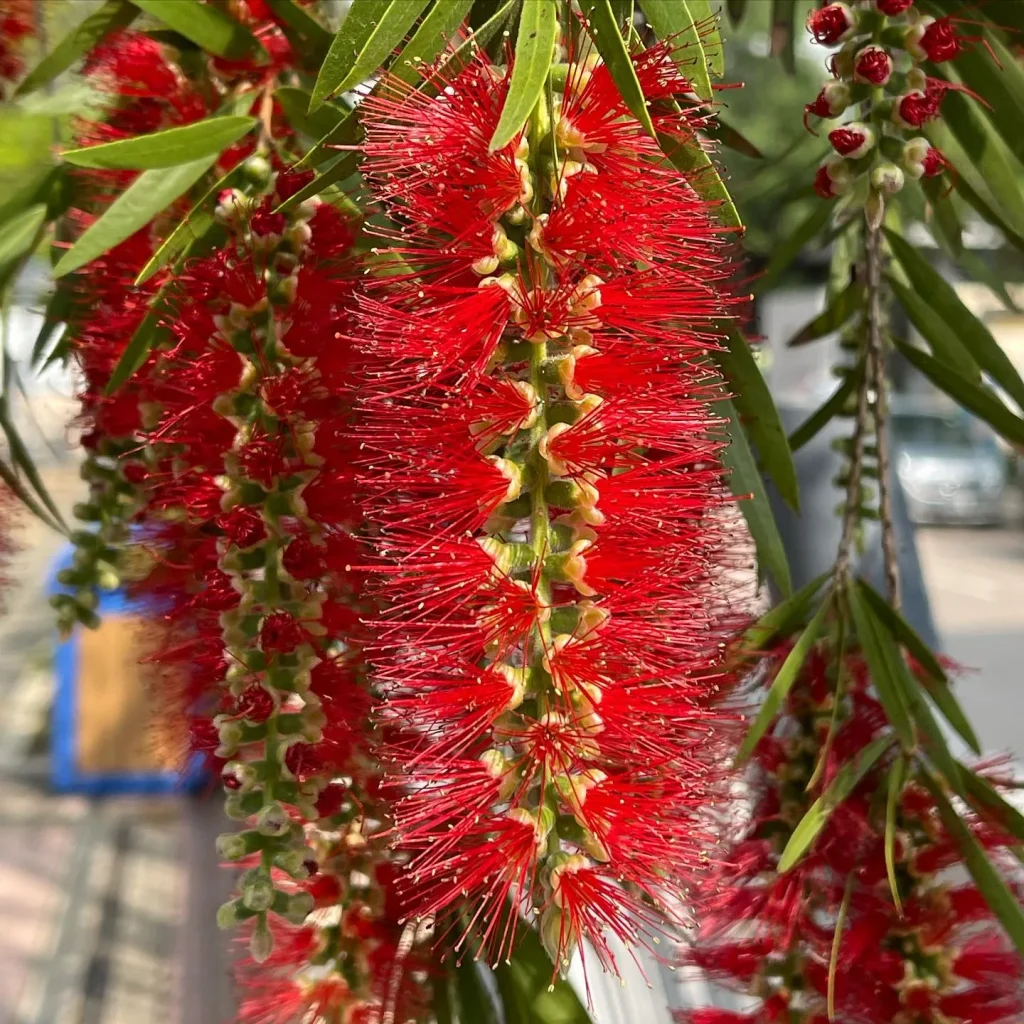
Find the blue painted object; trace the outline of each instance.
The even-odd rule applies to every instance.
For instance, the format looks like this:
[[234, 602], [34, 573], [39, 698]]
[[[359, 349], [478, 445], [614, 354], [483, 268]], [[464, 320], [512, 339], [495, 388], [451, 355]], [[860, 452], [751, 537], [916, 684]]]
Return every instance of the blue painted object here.
[[[57, 791], [94, 795], [143, 794], [173, 794], [194, 790], [204, 783], [206, 775], [202, 756], [196, 755], [183, 772], [128, 772], [103, 774], [83, 771], [80, 767], [77, 748], [78, 730], [79, 639], [84, 627], [77, 625], [68, 640], [57, 640], [55, 655], [55, 698], [52, 721], [51, 782]], [[101, 593], [97, 612], [103, 620], [141, 613], [142, 606], [120, 590]], [[74, 546], [66, 544], [55, 560], [46, 588], [48, 595], [69, 591], [56, 580], [57, 574], [72, 564]]]

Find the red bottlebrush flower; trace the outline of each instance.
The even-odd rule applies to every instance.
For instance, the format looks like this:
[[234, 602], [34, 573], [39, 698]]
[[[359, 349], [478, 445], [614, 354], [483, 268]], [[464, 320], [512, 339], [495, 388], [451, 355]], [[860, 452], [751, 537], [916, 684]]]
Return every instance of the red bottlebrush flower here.
[[926, 16], [908, 29], [904, 39], [904, 48], [917, 60], [927, 60], [935, 63], [939, 63], [954, 59], [964, 50], [964, 38], [958, 32], [951, 18], [947, 16], [937, 19]]
[[830, 132], [828, 138], [834, 149], [839, 155], [856, 159], [865, 155], [873, 148], [875, 141], [874, 132], [867, 124], [852, 122]]
[[[509, 81], [481, 56], [452, 77], [429, 70], [436, 96], [391, 83], [365, 101], [365, 169], [376, 195], [403, 229], [387, 251], [426, 269], [381, 279], [359, 304], [360, 330], [353, 336], [367, 365], [360, 384], [358, 483], [375, 534], [369, 568], [381, 619], [369, 651], [381, 697], [377, 714], [400, 779], [411, 783], [395, 807], [395, 831], [412, 849], [408, 915], [444, 914], [467, 896], [475, 925], [493, 949], [504, 951], [513, 937], [502, 917], [505, 901], [543, 914], [542, 933], [558, 963], [585, 937], [611, 967], [602, 927], [637, 941], [653, 927], [648, 902], [670, 909], [709, 844], [699, 814], [717, 784], [714, 729], [728, 717], [710, 707], [726, 612], [708, 590], [714, 566], [723, 564], [723, 491], [711, 403], [720, 387], [704, 360], [724, 305], [718, 286], [728, 271], [708, 210], [672, 171], [654, 160], [658, 147], [629, 115], [606, 67], [596, 58], [572, 62], [553, 128], [559, 143], [559, 165], [540, 174], [533, 125], [495, 154], [489, 148]], [[665, 46], [636, 56], [637, 73], [649, 96], [686, 88]], [[659, 131], [690, 138], [694, 129], [683, 114], [654, 112]], [[539, 796], [549, 783], [558, 787], [560, 819]], [[641, 820], [622, 812], [622, 801], [645, 809]], [[688, 766], [703, 765], [698, 786]]]
[[903, 168], [907, 174], [916, 179], [940, 175], [947, 166], [947, 161], [940, 151], [931, 146], [925, 138], [915, 138], [906, 143], [904, 147], [901, 161]]
[[949, 86], [945, 83], [930, 79], [927, 84], [925, 91], [915, 90], [904, 94], [896, 98], [893, 103], [892, 120], [902, 128], [919, 128], [924, 124], [938, 117], [942, 100]]
[[34, 25], [32, 0], [0, 0], [0, 83], [12, 81], [20, 75], [24, 67], [22, 56], [18, 51], [23, 40], [34, 33]]
[[[806, 856], [784, 875], [776, 871], [781, 850], [813, 799], [845, 765], [890, 729], [859, 653], [845, 652], [846, 693], [835, 696], [835, 648], [827, 642], [808, 658], [788, 700], [787, 710], [754, 751], [751, 808], [731, 820], [735, 838], [703, 884], [707, 900], [697, 938], [685, 959], [719, 984], [761, 1000], [736, 1018], [754, 1024], [788, 1019], [798, 992], [800, 1020], [857, 1024], [910, 1020], [949, 1024], [1012, 1024], [1024, 1011], [1024, 964], [973, 883], [953, 882], [952, 868], [962, 863], [959, 847], [946, 832], [930, 792], [909, 781], [897, 799], [894, 868], [903, 911], [897, 910], [890, 891], [885, 852], [886, 816], [877, 798], [887, 784], [888, 765], [884, 756], [833, 811]], [[1007, 848], [1011, 838], [988, 823], [967, 816], [965, 823], [1003, 871], [1014, 872]], [[835, 918], [843, 900], [848, 901], [836, 968], [829, 985]], [[771, 682], [790, 645], [768, 653], [766, 684]], [[683, 1024], [717, 1020], [715, 1010], [682, 1011]], [[829, 1017], [827, 998], [831, 987], [835, 1016]], [[831, 746], [823, 749], [824, 736], [832, 736]]]
[[836, 2], [809, 12], [807, 16], [807, 28], [814, 40], [820, 44], [831, 46], [843, 41], [855, 33], [857, 21], [854, 12], [846, 3]]
[[863, 82], [876, 86], [883, 86], [888, 83], [893, 71], [893, 63], [892, 58], [886, 50], [876, 46], [869, 46], [860, 50], [855, 56], [853, 67], [855, 81]]
[[891, 17], [897, 17], [913, 5], [914, 0], [874, 0], [875, 8], [881, 13]]

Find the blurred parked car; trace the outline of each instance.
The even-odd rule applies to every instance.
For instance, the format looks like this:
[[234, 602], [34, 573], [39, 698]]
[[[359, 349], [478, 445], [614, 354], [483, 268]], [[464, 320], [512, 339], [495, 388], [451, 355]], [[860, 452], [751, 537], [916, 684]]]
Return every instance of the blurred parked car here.
[[1000, 525], [1004, 519], [1004, 501], [1009, 472], [1008, 458], [998, 444], [995, 434], [983, 423], [959, 409], [932, 404], [898, 400], [893, 402], [892, 417], [893, 448], [897, 473], [904, 490], [911, 519], [916, 523], [949, 523], [961, 525]]

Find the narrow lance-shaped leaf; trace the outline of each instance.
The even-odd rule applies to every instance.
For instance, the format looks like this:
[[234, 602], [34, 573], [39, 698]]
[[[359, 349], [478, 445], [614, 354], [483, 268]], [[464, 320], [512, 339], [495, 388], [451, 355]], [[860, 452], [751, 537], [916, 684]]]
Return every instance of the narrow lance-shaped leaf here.
[[761, 476], [734, 408], [728, 399], [717, 402], [719, 413], [730, 421], [730, 444], [722, 451], [722, 462], [730, 469], [729, 485], [733, 494], [744, 499], [739, 504], [755, 544], [760, 567], [769, 574], [782, 594], [787, 597], [792, 591], [791, 578], [783, 544], [775, 522]]
[[430, 65], [456, 33], [473, 4], [473, 0], [445, 0], [434, 5], [417, 28], [415, 33], [392, 64], [389, 72], [396, 78], [409, 83], [415, 82], [422, 68]]
[[885, 278], [895, 297], [913, 325], [928, 345], [935, 357], [955, 370], [974, 383], [981, 382], [981, 371], [968, 349], [948, 322], [935, 311], [930, 304], [921, 299], [892, 274], [886, 274]]
[[312, 51], [312, 55], [319, 63], [326, 54], [332, 41], [332, 34], [294, 0], [265, 0], [272, 13], [278, 18], [286, 33], [290, 31], [301, 38], [306, 46]]
[[690, 184], [700, 197], [715, 206], [717, 217], [725, 227], [742, 228], [742, 222], [731, 197], [720, 175], [717, 167], [696, 136], [685, 140], [659, 132], [657, 138], [662, 151], [677, 169], [686, 175]]
[[229, 116], [211, 118], [184, 126], [98, 145], [65, 151], [62, 155], [63, 159], [77, 166], [92, 168], [145, 170], [172, 167], [217, 154], [243, 137], [259, 122], [251, 117]]
[[899, 917], [903, 918], [903, 908], [895, 867], [895, 848], [896, 812], [905, 777], [907, 762], [906, 756], [901, 754], [895, 761], [889, 771], [888, 781], [884, 842], [884, 856], [890, 889]]
[[3, 355], [4, 372], [3, 391], [0, 395], [0, 430], [5, 435], [10, 458], [15, 471], [26, 479], [50, 515], [42, 517], [45, 522], [50, 517], [60, 532], [67, 533], [67, 527], [59, 509], [49, 492], [25, 444], [10, 415], [9, 404], [9, 392], [14, 376], [14, 371], [7, 351]]
[[18, 85], [15, 91], [16, 96], [28, 94], [52, 82], [109, 35], [128, 27], [138, 14], [138, 8], [126, 0], [108, 0], [73, 29], [47, 54], [40, 61]]
[[856, 874], [850, 871], [844, 888], [844, 892], [836, 919], [830, 955], [827, 979], [826, 1002], [828, 1018], [831, 1022], [835, 1019], [835, 988], [836, 976], [842, 938], [851, 901], [854, 884], [856, 880]]
[[704, 129], [706, 135], [720, 143], [724, 146], [752, 159], [763, 160], [765, 155], [751, 142], [736, 129], [726, 122], [720, 114]]
[[194, 240], [203, 236], [214, 222], [214, 216], [211, 207], [222, 189], [230, 188], [243, 179], [244, 173], [242, 165], [236, 165], [208, 189], [156, 250], [139, 273], [134, 282], [136, 286], [145, 282], [165, 264], [175, 258]]
[[26, 209], [22, 214], [7, 221], [0, 232], [0, 268], [21, 258], [33, 249], [38, 243], [41, 229], [47, 216], [46, 204], [36, 204]]
[[515, 56], [509, 88], [498, 124], [490, 141], [491, 152], [501, 149], [515, 138], [530, 116], [542, 95], [550, 68], [558, 31], [557, 0], [534, 0], [523, 8], [516, 45]]
[[863, 374], [863, 365], [859, 364], [846, 372], [839, 386], [823, 404], [797, 427], [789, 437], [791, 451], [796, 452], [811, 440], [836, 416], [841, 412], [856, 389]]
[[931, 792], [945, 828], [959, 849], [969, 872], [989, 906], [1001, 923], [1019, 951], [1024, 954], [1024, 913], [1019, 900], [996, 869], [978, 840], [955, 811], [938, 781], [929, 772], [924, 771], [921, 778]]
[[760, 652], [768, 642], [777, 635], [788, 635], [800, 621], [804, 619], [814, 599], [826, 581], [830, 577], [830, 573], [824, 573], [806, 584], [787, 598], [772, 607], [754, 624], [745, 631], [740, 644], [741, 650], [752, 652]]
[[[706, 23], [701, 23], [701, 15], [706, 16], [708, 4], [702, 0], [643, 0], [642, 4], [649, 23], [660, 40], [670, 39], [675, 45], [673, 56], [682, 74], [689, 79], [694, 93], [702, 100], [709, 102], [714, 97], [708, 67], [708, 55], [705, 49], [705, 41], [701, 37], [702, 31], [706, 31], [711, 27]], [[720, 39], [717, 52], [721, 53]]]
[[970, 804], [980, 816], [993, 823], [1024, 843], [1024, 814], [1003, 797], [999, 792], [987, 779], [961, 764], [960, 775], [963, 790]]
[[788, 441], [772, 397], [747, 341], [739, 330], [731, 328], [726, 335], [727, 348], [713, 353], [733, 393], [733, 403], [750, 438], [756, 445], [763, 464], [783, 499], [795, 511], [799, 511], [799, 492], [796, 474]]
[[583, 9], [586, 13], [586, 27], [608, 69], [619, 92], [630, 111], [652, 138], [655, 132], [642, 90], [627, 48], [620, 31], [620, 25], [613, 12], [609, 0], [585, 0]]
[[[357, 171], [356, 153], [349, 152], [340, 154], [321, 166], [320, 172], [314, 179], [283, 202], [274, 212], [281, 212], [292, 208], [312, 197], [320, 194], [333, 185], [349, 177]], [[353, 208], [352, 212], [357, 215], [361, 213], [358, 209]]]
[[980, 755], [981, 749], [977, 736], [951, 690], [948, 678], [936, 656], [898, 611], [890, 606], [865, 580], [861, 579], [858, 584], [866, 602], [880, 623], [886, 628], [897, 643], [902, 644], [927, 675], [928, 680], [922, 684], [947, 720], [975, 753]]
[[862, 309], [865, 292], [863, 284], [855, 281], [850, 283], [847, 288], [840, 292], [824, 311], [815, 317], [796, 333], [787, 344], [789, 348], [803, 345], [839, 330], [858, 312]]
[[145, 171], [110, 205], [100, 218], [89, 227], [58, 263], [53, 274], [58, 277], [80, 268], [128, 238], [148, 223], [197, 182], [217, 160], [216, 154], [173, 168]]
[[362, 81], [378, 67], [407, 32], [426, 5], [425, 0], [362, 0], [351, 5], [346, 16], [332, 42], [313, 88], [309, 109], [311, 113], [332, 95]]
[[893, 745], [892, 736], [882, 736], [875, 739], [839, 770], [826, 790], [811, 806], [793, 831], [781, 856], [777, 870], [784, 874], [795, 866], [811, 847], [825, 826], [831, 814], [853, 791], [857, 785], [885, 752]]
[[134, 5], [205, 50], [218, 56], [235, 59], [263, 52], [262, 48], [253, 35], [243, 25], [212, 5], [200, 3], [195, 0], [130, 0]]
[[886, 229], [886, 238], [894, 254], [907, 274], [919, 296], [927, 296], [927, 302], [940, 321], [948, 325], [952, 333], [973, 360], [983, 369], [1024, 409], [1024, 384], [1015, 366], [995, 340], [987, 327], [970, 312], [957, 295], [953, 287], [934, 270], [919, 252], [896, 233]]
[[324, 103], [310, 115], [309, 110], [310, 94], [308, 90], [293, 86], [283, 86], [275, 90], [275, 100], [280, 104], [289, 123], [295, 131], [319, 140], [333, 132], [352, 112], [346, 107], [332, 103]]
[[857, 637], [869, 668], [871, 680], [888, 719], [904, 747], [909, 750], [915, 746], [914, 729], [898, 682], [894, 677], [894, 669], [887, 656], [884, 644], [866, 607], [857, 584], [852, 580], [848, 580], [847, 601], [853, 620]]
[[972, 384], [951, 368], [911, 345], [896, 340], [896, 346], [903, 356], [942, 391], [983, 420], [1013, 444], [1024, 445], [1024, 420], [1017, 416], [987, 387]]
[[738, 766], [746, 762], [773, 721], [794, 683], [815, 642], [822, 632], [827, 615], [831, 607], [831, 595], [828, 596], [799, 637], [780, 667], [754, 721], [744, 737], [735, 759]]
[[781, 55], [783, 67], [792, 75], [795, 71], [795, 27], [793, 23], [796, 9], [796, 0], [773, 0], [773, 5], [771, 23], [771, 55]]

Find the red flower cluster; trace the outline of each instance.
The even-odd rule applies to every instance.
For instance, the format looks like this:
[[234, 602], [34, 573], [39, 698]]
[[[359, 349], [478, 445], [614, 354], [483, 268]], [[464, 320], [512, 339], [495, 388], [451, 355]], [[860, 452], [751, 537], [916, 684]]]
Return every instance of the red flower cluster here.
[[[408, 792], [395, 808], [398, 833], [415, 852], [407, 887], [411, 914], [429, 916], [464, 907], [459, 929], [477, 933], [494, 952], [510, 945], [516, 924], [505, 908], [540, 914], [542, 938], [562, 963], [585, 937], [611, 968], [610, 933], [635, 946], [650, 931], [657, 907], [676, 917], [688, 880], [713, 841], [701, 817], [719, 776], [713, 694], [723, 680], [717, 644], [722, 634], [723, 490], [712, 401], [720, 383], [707, 362], [727, 268], [710, 211], [679, 175], [656, 160], [657, 145], [628, 113], [607, 69], [595, 56], [571, 63], [566, 85], [505, 148], [488, 149], [508, 90], [508, 73], [480, 57], [454, 76], [436, 71], [431, 96], [396, 84], [364, 100], [366, 174], [377, 197], [401, 229], [384, 239], [394, 272], [360, 301], [360, 336], [367, 365], [361, 388], [359, 483], [375, 536], [376, 593], [384, 609], [371, 655], [381, 695], [379, 717], [397, 732], [389, 753]], [[634, 58], [658, 131], [691, 139], [695, 124], [660, 101], [688, 89], [661, 46]]]
[[[752, 804], [747, 820], [739, 823], [727, 860], [705, 883], [713, 899], [688, 958], [722, 986], [760, 998], [758, 1007], [740, 1011], [696, 1009], [679, 1013], [680, 1024], [827, 1024], [1013, 1024], [1024, 1016], [1024, 965], [977, 888], [954, 869], [962, 865], [958, 847], [937, 813], [933, 797], [913, 777], [901, 786], [896, 807], [893, 874], [902, 906], [894, 904], [885, 857], [885, 801], [873, 798], [885, 790], [890, 761], [883, 758], [829, 817], [809, 854], [787, 874], [778, 873], [779, 856], [819, 788], [811, 782], [822, 759], [821, 788], [888, 728], [884, 712], [872, 694], [867, 670], [859, 655], [847, 655], [843, 670], [846, 688], [831, 745], [824, 742], [833, 722], [836, 701], [831, 648], [814, 650], [788, 700], [786, 715], [756, 749]], [[976, 840], [1009, 871], [1008, 836], [989, 822], [967, 819]], [[829, 965], [837, 919], [849, 884], [849, 894], [834, 976], [834, 1019], [828, 1016]], [[777, 670], [789, 647], [778, 650], [771, 660]]]
[[22, 57], [19, 52], [22, 41], [34, 33], [34, 25], [32, 0], [0, 0], [0, 84], [13, 81], [19, 77], [24, 67]]
[[[884, 197], [902, 189], [907, 174], [914, 178], [941, 173], [948, 164], [938, 151], [923, 169], [919, 151], [925, 139], [904, 137], [903, 133], [920, 127], [939, 116], [943, 97], [951, 87], [972, 94], [963, 87], [927, 76], [918, 65], [926, 61], [937, 63], [953, 59], [963, 51], [968, 38], [958, 32], [953, 18], [922, 16], [912, 9], [913, 0], [875, 0], [876, 14], [838, 2], [810, 12], [807, 24], [816, 41], [828, 45], [844, 44], [829, 60], [835, 80], [826, 83], [814, 101], [805, 106], [805, 126], [811, 116], [829, 119], [839, 117], [851, 106], [861, 106], [861, 117], [877, 126], [879, 108], [887, 124], [883, 135], [899, 139], [905, 146], [905, 159], [898, 165], [885, 160], [886, 139], [860, 139], [866, 134], [860, 121], [830, 131], [829, 138], [842, 161], [831, 158], [818, 169], [814, 190], [825, 199], [846, 193], [860, 175], [869, 173], [872, 189], [868, 202], [875, 220], [880, 214]], [[910, 70], [895, 72], [893, 43], [913, 62]], [[880, 100], [876, 91], [883, 87], [889, 95]], [[877, 141], [877, 152], [870, 153]]]

